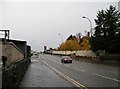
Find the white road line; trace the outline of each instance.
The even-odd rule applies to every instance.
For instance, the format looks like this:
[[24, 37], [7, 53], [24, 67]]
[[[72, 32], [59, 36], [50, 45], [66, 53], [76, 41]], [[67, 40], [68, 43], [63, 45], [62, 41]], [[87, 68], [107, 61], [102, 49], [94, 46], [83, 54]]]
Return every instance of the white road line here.
[[77, 70], [82, 71], [84, 72], [85, 70], [74, 67], [73, 68]]
[[63, 64], [56, 61], [49, 59], [50, 60], [56, 63], [61, 64]]
[[119, 80], [112, 78], [104, 76], [99, 74], [93, 73], [93, 75], [94, 75], [105, 78], [111, 80], [118, 82], [120, 82], [120, 80]]
[[49, 64], [44, 61], [41, 61], [54, 71], [62, 77], [64, 78], [75, 85], [75, 86], [80, 88], [81, 89], [88, 89], [86, 87], [73, 79], [63, 73], [59, 71], [53, 67], [49, 65]]

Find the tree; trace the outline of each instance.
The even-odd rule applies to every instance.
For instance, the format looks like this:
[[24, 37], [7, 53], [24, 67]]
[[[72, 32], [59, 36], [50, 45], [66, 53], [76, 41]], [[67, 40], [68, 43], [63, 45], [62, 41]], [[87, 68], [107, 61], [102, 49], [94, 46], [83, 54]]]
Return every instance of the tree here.
[[59, 49], [64, 51], [68, 51], [79, 50], [89, 50], [91, 47], [89, 42], [89, 38], [85, 36], [82, 38], [80, 44], [77, 38], [75, 37], [77, 36], [74, 36], [70, 35], [65, 42], [60, 45]]
[[60, 45], [60, 50], [67, 51], [80, 50], [81, 50], [81, 48], [76, 37], [71, 35], [70, 35], [65, 42]]
[[81, 49], [84, 50], [90, 50], [91, 46], [90, 45], [89, 38], [85, 36], [80, 40], [82, 40], [80, 44], [81, 45]]
[[97, 19], [95, 19], [96, 26], [95, 28], [95, 32], [93, 36], [92, 38], [91, 36], [91, 44], [93, 51], [105, 50], [106, 52], [111, 53], [120, 53], [118, 49], [120, 49], [120, 46], [117, 45], [120, 45], [120, 14], [118, 10], [116, 10], [116, 7], [112, 6], [111, 5], [108, 9], [99, 11], [97, 14]]

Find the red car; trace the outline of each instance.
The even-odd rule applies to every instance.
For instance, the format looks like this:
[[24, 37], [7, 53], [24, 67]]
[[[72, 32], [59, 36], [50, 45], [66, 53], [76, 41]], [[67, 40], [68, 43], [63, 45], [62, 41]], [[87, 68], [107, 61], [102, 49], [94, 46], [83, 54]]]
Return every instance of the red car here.
[[68, 56], [63, 56], [61, 60], [62, 63], [72, 63], [72, 59]]

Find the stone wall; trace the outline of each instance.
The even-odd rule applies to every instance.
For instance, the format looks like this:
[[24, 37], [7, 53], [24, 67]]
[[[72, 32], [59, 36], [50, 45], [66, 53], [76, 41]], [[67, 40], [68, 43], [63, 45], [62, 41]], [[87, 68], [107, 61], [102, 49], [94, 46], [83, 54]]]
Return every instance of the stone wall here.
[[12, 89], [17, 89], [18, 85], [19, 87], [20, 82], [23, 78], [26, 71], [30, 63], [30, 59], [24, 59], [26, 60], [22, 60], [13, 64], [12, 65], [7, 67], [3, 67], [2, 72], [2, 88], [4, 89], [8, 89], [12, 87]]

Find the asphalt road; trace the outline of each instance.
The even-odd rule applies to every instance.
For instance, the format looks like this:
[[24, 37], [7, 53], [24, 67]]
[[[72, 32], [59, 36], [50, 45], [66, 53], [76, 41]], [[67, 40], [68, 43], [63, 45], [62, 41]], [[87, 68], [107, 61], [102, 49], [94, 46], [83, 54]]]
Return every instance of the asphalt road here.
[[103, 89], [101, 88], [107, 89], [114, 88], [116, 89], [116, 87], [120, 87], [120, 81], [119, 76], [120, 78], [119, 73], [120, 71], [118, 71], [119, 69], [118, 67], [114, 67], [100, 64], [89, 63], [83, 62], [75, 61], [74, 60], [72, 64], [65, 64], [61, 63], [61, 57], [57, 56], [51, 55], [40, 54], [39, 56], [39, 60], [42, 60], [44, 64], [50, 68], [64, 79], [65, 79], [71, 83], [72, 84], [78, 87], [81, 86], [84, 88], [89, 88], [87, 89], [92, 88], [90, 89], [94, 88], [98, 88]]
[[19, 86], [19, 89], [28, 89], [26, 88], [30, 89], [28, 88], [32, 89], [31, 88], [35, 89], [32, 87], [35, 87], [39, 89], [43, 88], [44, 89], [48, 88], [63, 87], [68, 87], [66, 88], [70, 89], [68, 88], [75, 89], [75, 86], [66, 80], [61, 77], [59, 76], [61, 75], [59, 75], [46, 65], [43, 61], [43, 59], [36, 56], [33, 56], [31, 59], [32, 62], [25, 74], [25, 75]]

